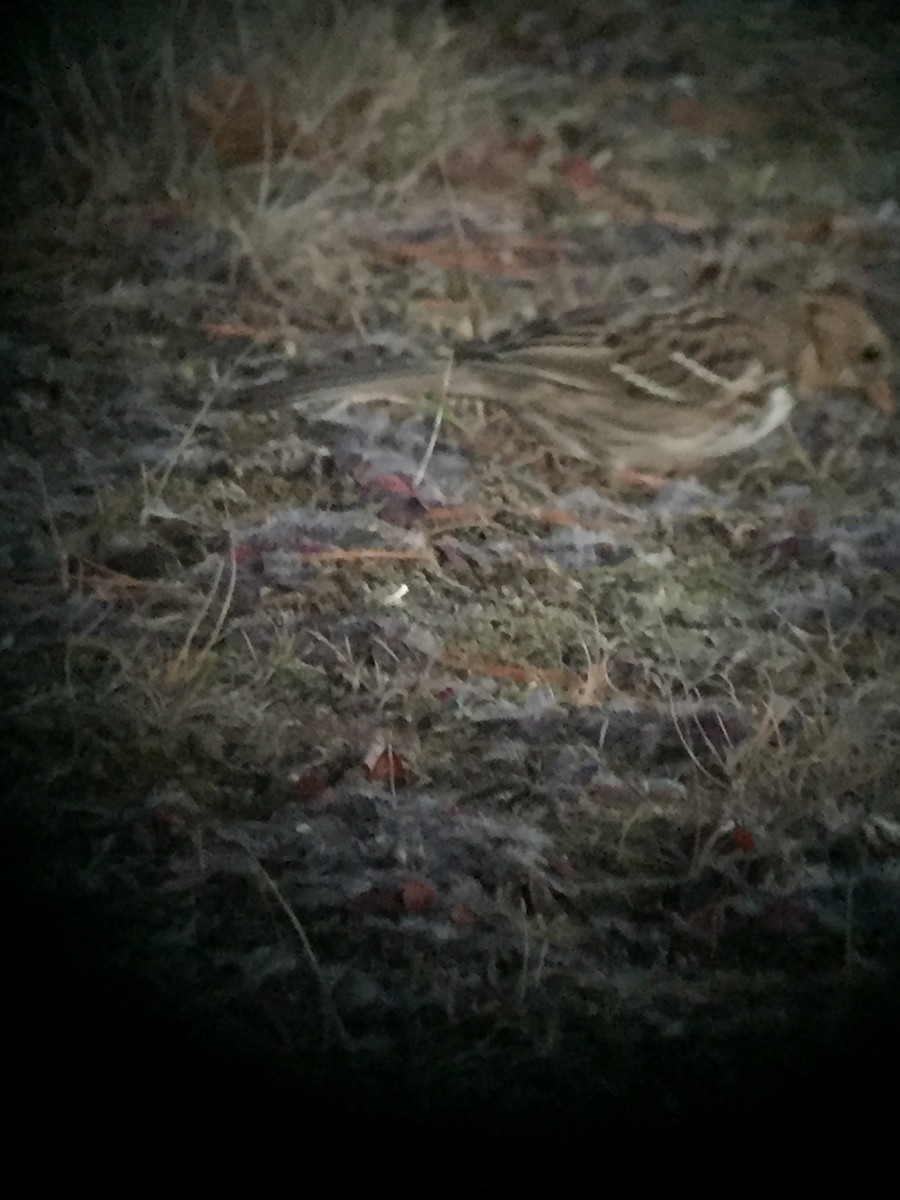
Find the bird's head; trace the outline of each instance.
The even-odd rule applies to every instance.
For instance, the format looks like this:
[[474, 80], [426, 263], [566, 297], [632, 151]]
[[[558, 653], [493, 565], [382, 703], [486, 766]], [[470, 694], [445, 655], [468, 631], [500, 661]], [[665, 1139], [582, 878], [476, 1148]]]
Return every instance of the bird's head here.
[[892, 412], [894, 407], [890, 381], [892, 367], [890, 345], [884, 332], [858, 300], [838, 292], [823, 292], [804, 296], [801, 301], [796, 343], [800, 348], [795, 360], [798, 389], [802, 395], [829, 388], [846, 388], [861, 392], [874, 407], [884, 412]]

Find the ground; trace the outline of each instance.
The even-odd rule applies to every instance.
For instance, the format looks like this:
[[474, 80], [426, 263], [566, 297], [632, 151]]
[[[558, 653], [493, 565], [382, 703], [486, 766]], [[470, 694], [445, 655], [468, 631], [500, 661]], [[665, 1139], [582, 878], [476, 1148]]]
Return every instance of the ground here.
[[207, 1066], [241, 1053], [242, 1069], [289, 1091], [300, 1076], [331, 1098], [376, 1094], [402, 1109], [651, 1119], [753, 1104], [784, 1083], [786, 1063], [821, 1086], [883, 1054], [900, 930], [900, 591], [898, 420], [828, 394], [754, 452], [655, 491], [619, 491], [593, 469], [553, 458], [488, 412], [478, 436], [430, 410], [352, 406], [328, 419], [290, 406], [306, 373], [448, 348], [590, 300], [619, 313], [651, 289], [849, 287], [897, 342], [900, 223], [893, 70], [900, 34], [869, 5], [846, 11], [786, 3], [722, 9], [693, 0], [556, 5], [543, 11], [277, 5], [254, 15], [73, 36], [63, 25], [18, 75], [5, 135], [16, 156], [4, 233], [2, 533], [8, 838], [19, 938], [56, 1031], [89, 1027], [73, 1063], [133, 1055], [148, 1022], [156, 1055], [193, 1049]]

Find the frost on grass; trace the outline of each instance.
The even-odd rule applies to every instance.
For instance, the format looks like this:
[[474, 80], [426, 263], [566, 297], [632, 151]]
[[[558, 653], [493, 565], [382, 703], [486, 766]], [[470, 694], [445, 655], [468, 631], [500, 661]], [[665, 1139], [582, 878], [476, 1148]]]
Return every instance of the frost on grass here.
[[[880, 77], [870, 51], [813, 39], [819, 64], [865, 63], [839, 94], [775, 106], [795, 115], [792, 137], [779, 143], [769, 105], [808, 78], [808, 35], [734, 73], [727, 30], [701, 45], [686, 18], [647, 35], [648, 12], [570, 37], [557, 18], [479, 26], [334, 6], [316, 36], [296, 36], [301, 11], [260, 6], [217, 42], [207, 26], [147, 32], [153, 43], [34, 73], [29, 101], [40, 162], [22, 185], [26, 211], [7, 229], [4, 283], [12, 311], [1, 342], [5, 452], [0, 463], [2, 640], [15, 802], [59, 850], [53, 876], [145, 922], [126, 956], [146, 978], [176, 977], [217, 1011], [246, 1000], [289, 1057], [318, 1049], [340, 1027], [356, 1052], [389, 1061], [415, 1032], [444, 1066], [496, 1064], [508, 1054], [606, 1063], [653, 1033], [695, 1048], [709, 1035], [779, 1028], [784, 1012], [839, 1002], [854, 972], [879, 971], [896, 948], [900, 678], [896, 652], [900, 493], [896, 423], [831, 395], [758, 454], [648, 493], [619, 494], [588, 468], [555, 458], [495, 414], [470, 427], [413, 407], [348, 404], [325, 414], [298, 403], [309, 371], [371, 367], [453, 347], [586, 302], [610, 312], [702, 286], [777, 292], [850, 278], [895, 335], [900, 244], [887, 184], [891, 162], [849, 124], [854, 89]], [[833, 114], [829, 130], [806, 128], [813, 111]]]

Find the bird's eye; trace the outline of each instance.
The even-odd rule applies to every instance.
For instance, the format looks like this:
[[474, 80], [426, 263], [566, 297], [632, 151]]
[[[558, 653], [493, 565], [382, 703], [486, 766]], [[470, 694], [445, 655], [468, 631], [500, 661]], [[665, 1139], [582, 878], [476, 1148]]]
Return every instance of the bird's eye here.
[[874, 363], [881, 360], [883, 353], [882, 348], [876, 344], [868, 344], [861, 349], [859, 357], [861, 361], [868, 363]]

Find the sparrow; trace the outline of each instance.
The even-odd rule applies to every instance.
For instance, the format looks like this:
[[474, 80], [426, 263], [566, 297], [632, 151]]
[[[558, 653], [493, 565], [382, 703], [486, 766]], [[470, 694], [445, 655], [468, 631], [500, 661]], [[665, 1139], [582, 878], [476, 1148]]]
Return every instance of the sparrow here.
[[311, 415], [332, 416], [351, 404], [377, 400], [414, 402], [429, 398], [453, 412], [465, 431], [474, 409], [498, 406], [512, 414], [516, 423], [556, 454], [624, 472], [686, 471], [754, 445], [787, 421], [796, 403], [830, 389], [851, 389], [880, 411], [892, 411], [890, 347], [885, 333], [858, 301], [837, 291], [821, 291], [779, 300], [754, 295], [737, 309], [696, 301], [651, 303], [642, 310], [612, 317], [592, 309], [578, 309], [551, 321], [536, 321], [517, 333], [463, 346], [451, 361], [412, 362], [374, 375], [299, 385], [291, 407]]

